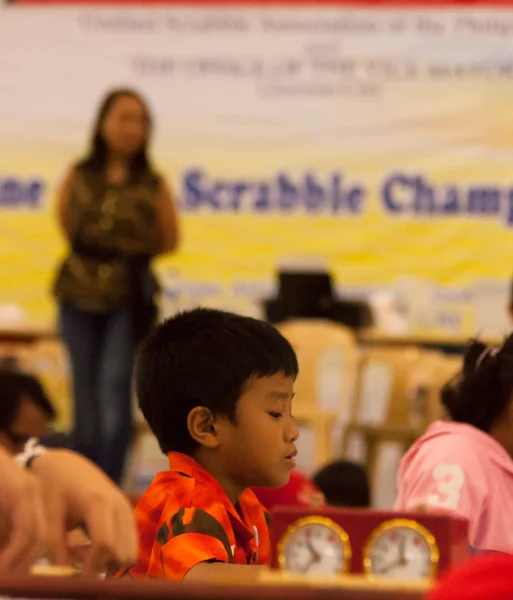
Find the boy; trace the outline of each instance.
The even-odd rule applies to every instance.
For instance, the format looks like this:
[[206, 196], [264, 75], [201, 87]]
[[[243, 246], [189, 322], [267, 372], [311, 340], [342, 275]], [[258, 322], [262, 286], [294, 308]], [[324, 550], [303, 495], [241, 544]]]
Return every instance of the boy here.
[[139, 562], [128, 572], [132, 577], [152, 577], [203, 582], [232, 575], [250, 576], [256, 572], [240, 565], [267, 565], [269, 560], [270, 548], [267, 518], [263, 508], [249, 488], [253, 486], [281, 487], [285, 485], [295, 464], [295, 442], [300, 435], [291, 415], [294, 382], [298, 372], [297, 359], [291, 346], [275, 328], [264, 322], [218, 310], [196, 309], [165, 321], [143, 343], [135, 366], [135, 382], [139, 405], [163, 452], [169, 455], [170, 470], [158, 474], [138, 505], [135, 512], [140, 538]]

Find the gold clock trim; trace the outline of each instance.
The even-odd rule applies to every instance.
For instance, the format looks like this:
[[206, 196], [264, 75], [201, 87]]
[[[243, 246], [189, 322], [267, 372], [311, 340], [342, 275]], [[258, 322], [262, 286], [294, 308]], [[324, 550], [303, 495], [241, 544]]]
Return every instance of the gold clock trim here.
[[299, 519], [290, 525], [282, 536], [277, 545], [277, 556], [279, 569], [286, 570], [286, 564], [285, 551], [287, 544], [292, 536], [299, 530], [308, 525], [320, 525], [329, 528], [339, 539], [342, 545], [344, 562], [343, 567], [338, 573], [342, 574], [349, 571], [352, 555], [352, 551], [348, 533], [340, 526], [331, 519], [326, 517], [316, 516], [307, 516]]
[[416, 521], [411, 519], [399, 519], [386, 520], [373, 530], [366, 542], [363, 551], [363, 563], [364, 571], [369, 578], [375, 580], [379, 580], [383, 576], [375, 575], [372, 571], [372, 566], [371, 551], [377, 539], [388, 531], [399, 527], [406, 528], [413, 530], [419, 534], [427, 544], [430, 554], [430, 571], [427, 578], [430, 580], [435, 580], [438, 570], [440, 556], [435, 537], [431, 533], [428, 529]]

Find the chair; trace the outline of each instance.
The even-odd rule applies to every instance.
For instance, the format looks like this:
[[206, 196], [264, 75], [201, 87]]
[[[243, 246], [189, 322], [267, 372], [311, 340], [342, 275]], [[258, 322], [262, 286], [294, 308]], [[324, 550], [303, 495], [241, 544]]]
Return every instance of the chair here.
[[422, 352], [418, 347], [379, 347], [366, 349], [362, 354], [358, 371], [356, 391], [356, 397], [351, 414], [351, 425], [358, 426], [393, 427], [403, 429], [410, 427], [411, 423], [409, 408], [408, 387], [410, 371], [421, 358]]
[[440, 412], [440, 401], [441, 377], [440, 373], [446, 360], [444, 353], [433, 351], [423, 351], [419, 360], [413, 366], [409, 374], [408, 393], [410, 400], [410, 417], [412, 425], [422, 432], [434, 421], [439, 418]]
[[418, 347], [392, 347], [380, 346], [366, 349], [361, 358], [358, 374], [356, 398], [344, 440], [343, 455], [347, 458], [365, 465], [372, 484], [374, 503], [378, 508], [388, 508], [395, 497], [395, 489], [393, 485], [396, 470], [404, 450], [418, 437], [420, 429], [411, 417], [409, 387], [410, 371], [417, 362], [421, 360], [422, 352]]
[[71, 426], [73, 417], [72, 412], [71, 389], [71, 375], [66, 351], [60, 340], [42, 340], [34, 343], [31, 348], [31, 356], [24, 369], [39, 377], [57, 411], [60, 426], [67, 429]]
[[460, 371], [463, 359], [459, 356], [448, 356], [440, 352], [423, 352], [421, 359], [412, 369], [410, 373], [410, 379], [411, 417], [412, 421], [422, 432], [434, 421], [445, 418], [445, 412], [440, 400], [441, 390], [446, 383]]
[[463, 360], [462, 356], [444, 356], [442, 361], [438, 365], [436, 373], [436, 382], [432, 394], [429, 398], [428, 405], [428, 415], [429, 423], [437, 420], [446, 418], [445, 410], [440, 401], [440, 393], [443, 386], [447, 383], [461, 371], [463, 364]]

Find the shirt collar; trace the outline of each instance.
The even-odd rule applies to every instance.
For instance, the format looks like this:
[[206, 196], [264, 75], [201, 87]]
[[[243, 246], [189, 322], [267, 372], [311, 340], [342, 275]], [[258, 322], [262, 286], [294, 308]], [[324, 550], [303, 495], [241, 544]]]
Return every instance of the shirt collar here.
[[250, 489], [246, 491], [240, 496], [239, 505], [242, 517], [237, 511], [219, 483], [211, 474], [211, 473], [190, 456], [176, 452], [170, 452], [168, 455], [170, 471], [180, 473], [193, 479], [204, 485], [208, 486], [214, 493], [217, 498], [223, 505], [227, 511], [234, 531], [244, 540], [248, 540], [254, 538], [254, 532], [247, 526], [246, 521], [252, 521], [252, 514], [254, 510], [254, 505], [258, 503]]

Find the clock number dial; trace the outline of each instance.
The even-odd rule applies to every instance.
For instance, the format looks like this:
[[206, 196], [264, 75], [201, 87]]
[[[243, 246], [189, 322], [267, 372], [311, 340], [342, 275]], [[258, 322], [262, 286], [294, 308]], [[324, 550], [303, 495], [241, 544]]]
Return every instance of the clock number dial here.
[[364, 567], [367, 573], [372, 576], [404, 580], [423, 580], [432, 578], [436, 573], [439, 557], [438, 550], [434, 538], [422, 525], [410, 520], [396, 519], [383, 524], [374, 531], [366, 546], [364, 553]]
[[343, 573], [348, 570], [351, 556], [351, 550], [347, 533], [335, 523], [329, 519], [322, 517], [306, 517], [293, 524], [287, 531], [279, 544], [278, 553], [280, 568], [291, 572], [312, 575], [328, 576]]

